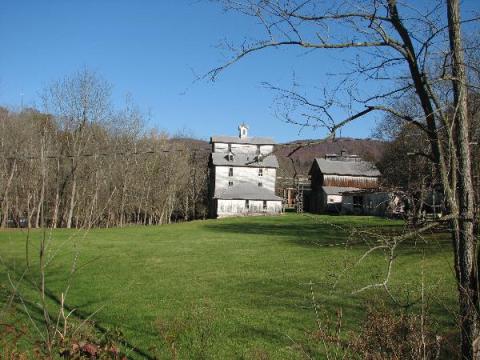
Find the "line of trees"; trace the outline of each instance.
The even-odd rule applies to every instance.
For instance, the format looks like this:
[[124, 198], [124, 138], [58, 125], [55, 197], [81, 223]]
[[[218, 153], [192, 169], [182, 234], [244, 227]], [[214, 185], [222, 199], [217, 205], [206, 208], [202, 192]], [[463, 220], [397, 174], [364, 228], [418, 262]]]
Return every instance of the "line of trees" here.
[[129, 224], [164, 224], [176, 219], [186, 220], [206, 216], [207, 152], [193, 140], [179, 136], [170, 138], [166, 133], [154, 130], [146, 131], [143, 114], [127, 99], [124, 109], [115, 110], [111, 103], [111, 86], [94, 72], [84, 69], [53, 83], [44, 90], [42, 97], [45, 110], [27, 109], [17, 112], [0, 107], [0, 226], [62, 227], [121, 226]]

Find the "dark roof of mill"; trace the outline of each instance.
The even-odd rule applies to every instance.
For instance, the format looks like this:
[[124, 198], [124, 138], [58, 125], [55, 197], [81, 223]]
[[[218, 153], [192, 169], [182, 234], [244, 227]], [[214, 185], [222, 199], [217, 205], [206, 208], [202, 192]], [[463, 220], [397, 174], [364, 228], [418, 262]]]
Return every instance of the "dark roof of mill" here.
[[225, 136], [219, 135], [221, 136], [212, 136], [210, 140], [210, 143], [214, 143], [218, 142], [223, 143], [249, 144], [258, 145], [274, 145], [275, 141], [271, 138], [265, 137], [249, 137], [243, 138], [232, 136]]
[[323, 174], [336, 175], [362, 176], [371, 177], [377, 177], [381, 175], [379, 171], [373, 163], [362, 160], [331, 160], [320, 158], [316, 158], [314, 163], [316, 163]]
[[211, 154], [212, 158], [212, 163], [216, 166], [232, 166], [255, 167], [278, 168], [278, 163], [277, 159], [275, 155], [262, 156], [260, 161], [257, 159], [257, 155], [251, 154], [233, 154], [233, 160], [228, 160], [228, 153], [215, 152]]
[[280, 201], [283, 199], [275, 195], [274, 192], [263, 187], [259, 187], [255, 184], [244, 182], [239, 182], [239, 183], [229, 187], [217, 190], [214, 197], [218, 199], [231, 200], [237, 199], [238, 200], [261, 200]]
[[359, 188], [351, 187], [345, 187], [327, 186], [323, 186], [322, 189], [327, 195], [340, 195], [344, 192], [350, 192], [360, 190]]

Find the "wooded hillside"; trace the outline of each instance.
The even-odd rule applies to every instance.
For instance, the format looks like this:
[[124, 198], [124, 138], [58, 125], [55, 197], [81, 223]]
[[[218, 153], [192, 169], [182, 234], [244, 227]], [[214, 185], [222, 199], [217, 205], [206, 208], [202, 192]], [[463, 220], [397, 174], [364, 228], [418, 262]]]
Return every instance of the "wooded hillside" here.
[[[2, 107], [0, 114], [0, 221], [1, 227], [14, 226], [24, 226], [39, 227], [43, 224], [54, 227], [123, 226], [127, 224], [157, 224], [168, 223], [176, 219], [187, 220], [206, 217], [207, 211], [207, 167], [210, 147], [207, 141], [184, 137], [173, 137], [161, 132], [146, 129], [137, 123], [138, 114], [125, 112], [110, 115], [108, 122], [86, 122], [80, 126], [69, 127], [69, 121], [30, 109], [15, 113]], [[343, 149], [369, 159], [377, 160], [381, 154], [383, 143], [375, 140], [341, 138], [334, 142], [326, 141], [302, 148], [292, 156], [298, 173], [306, 175], [314, 157], [320, 157], [327, 153], [338, 153]], [[300, 142], [278, 144], [275, 152], [280, 162], [279, 176], [293, 176], [293, 165], [287, 156]]]

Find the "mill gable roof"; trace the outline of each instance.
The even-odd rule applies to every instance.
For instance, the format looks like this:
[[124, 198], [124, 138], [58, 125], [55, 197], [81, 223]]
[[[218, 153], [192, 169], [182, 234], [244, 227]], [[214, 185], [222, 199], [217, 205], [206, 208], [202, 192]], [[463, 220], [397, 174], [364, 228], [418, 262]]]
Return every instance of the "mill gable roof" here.
[[225, 136], [222, 135], [218, 136], [212, 136], [209, 143], [227, 143], [242, 144], [265, 145], [272, 145], [276, 144], [272, 138], [264, 137], [249, 137], [241, 138], [233, 136]]
[[257, 160], [257, 159], [255, 154], [233, 154], [233, 160], [228, 160], [228, 153], [211, 153], [213, 165], [218, 166], [231, 166], [254, 167], [279, 168], [278, 161], [275, 155], [262, 156], [261, 161]]
[[320, 158], [316, 158], [314, 162], [322, 173], [328, 175], [356, 176], [377, 177], [381, 175], [379, 171], [373, 163], [362, 160], [332, 160]]
[[267, 189], [263, 187], [259, 187], [255, 184], [244, 182], [239, 182], [239, 183], [229, 187], [216, 190], [214, 197], [218, 199], [231, 200], [260, 200], [281, 201], [282, 199], [274, 194], [274, 192]]

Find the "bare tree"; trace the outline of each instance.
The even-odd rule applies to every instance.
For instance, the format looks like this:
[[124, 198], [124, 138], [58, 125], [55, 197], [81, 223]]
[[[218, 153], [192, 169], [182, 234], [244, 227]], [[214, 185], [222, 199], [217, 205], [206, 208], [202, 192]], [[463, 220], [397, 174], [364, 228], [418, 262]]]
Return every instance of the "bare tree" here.
[[[147, 132], [144, 124], [145, 114], [127, 97], [125, 106], [119, 110], [110, 105], [110, 85], [98, 75], [86, 69], [53, 83], [44, 90], [43, 96], [46, 114], [33, 109], [25, 109], [20, 112], [0, 108], [0, 226], [27, 226], [40, 227], [44, 219], [45, 226], [87, 228], [95, 226], [124, 226], [130, 224], [161, 224], [176, 220], [187, 220], [200, 216], [205, 196], [205, 171], [208, 152], [175, 138], [166, 133], [154, 130]], [[204, 144], [191, 138], [192, 144]]]
[[[343, 126], [372, 112], [382, 112], [418, 128], [428, 139], [429, 148], [428, 155], [433, 161], [445, 195], [447, 216], [451, 225], [456, 276], [458, 285], [462, 356], [466, 359], [480, 358], [477, 244], [474, 210], [475, 192], [473, 188], [471, 142], [472, 132], [467, 103], [467, 93], [474, 88], [469, 82], [465, 65], [461, 31], [462, 23], [474, 26], [479, 17], [475, 16], [462, 21], [460, 17], [460, 5], [458, 0], [437, 1], [415, 7], [411, 2], [394, 0], [318, 1], [275, 0], [271, 1], [239, 0], [220, 1], [227, 10], [233, 10], [254, 18], [263, 27], [265, 36], [253, 42], [247, 41], [238, 47], [227, 44], [234, 55], [222, 65], [210, 71], [207, 75], [213, 80], [225, 69], [248, 55], [270, 48], [293, 47], [310, 51], [333, 50], [343, 54], [350, 69], [333, 88], [324, 88], [321, 101], [314, 101], [295, 90], [283, 89], [268, 85], [290, 104], [278, 114], [289, 122], [303, 126], [321, 126], [327, 128], [332, 135]], [[397, 99], [410, 95], [415, 101], [415, 106], [407, 111], [392, 106]], [[341, 106], [350, 112], [344, 119], [335, 119], [330, 110]], [[376, 91], [370, 93], [360, 86], [364, 82], [374, 83]], [[354, 56], [350, 56], [341, 49], [356, 49]], [[340, 103], [339, 99], [348, 99], [346, 103]]]
[[91, 134], [89, 125], [96, 124], [105, 121], [110, 111], [110, 92], [111, 86], [92, 71], [84, 69], [70, 76], [67, 76], [62, 80], [54, 82], [45, 90], [43, 97], [46, 111], [53, 114], [59, 122], [61, 131], [66, 132], [66, 147], [65, 151], [71, 156], [71, 188], [69, 201], [69, 205], [66, 215], [66, 227], [71, 228], [74, 210], [76, 201], [78, 178], [80, 162], [79, 157], [85, 149], [89, 141]]

